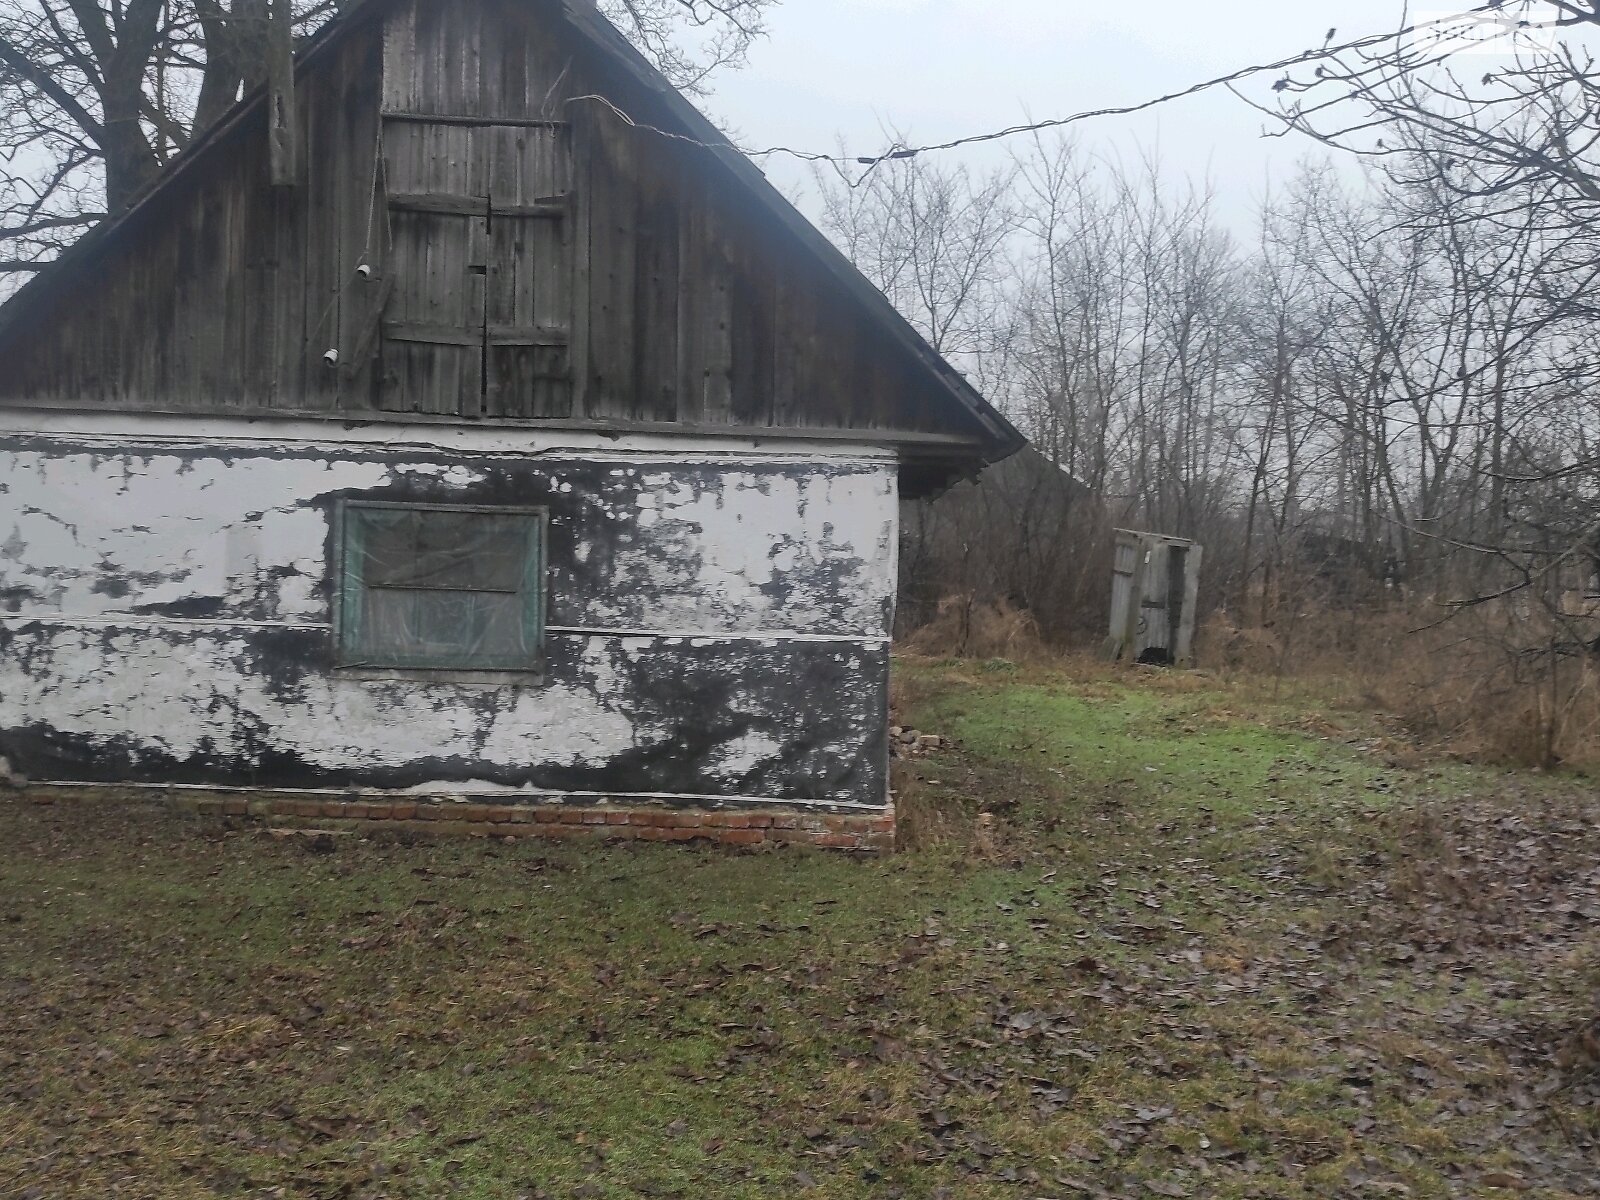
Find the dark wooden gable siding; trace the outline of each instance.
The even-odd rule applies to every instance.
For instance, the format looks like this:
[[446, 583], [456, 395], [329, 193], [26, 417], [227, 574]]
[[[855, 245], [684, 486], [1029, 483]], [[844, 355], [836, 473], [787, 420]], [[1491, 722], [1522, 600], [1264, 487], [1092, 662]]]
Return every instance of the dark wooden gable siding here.
[[11, 400], [168, 411], [277, 409], [330, 412], [359, 405], [371, 382], [345, 369], [327, 367], [324, 352], [369, 338], [381, 281], [355, 274], [365, 246], [377, 156], [377, 95], [383, 48], [374, 31], [356, 29], [330, 46], [320, 69], [303, 74], [298, 99], [302, 128], [301, 185], [277, 190], [269, 184], [264, 111], [250, 113], [235, 135], [209, 148], [91, 253], [71, 256], [44, 304], [33, 304], [27, 288], [14, 302], [27, 307], [0, 347], [0, 394]]
[[394, 419], [412, 417], [549, 421], [607, 427], [852, 431], [979, 443], [995, 436], [953, 399], [914, 348], [882, 333], [881, 320], [714, 160], [721, 153], [629, 127], [593, 95], [644, 114], [658, 98], [567, 24], [560, 0], [402, 0], [367, 10], [302, 64], [299, 98], [304, 162], [298, 187], [274, 190], [267, 179], [266, 129], [259, 109], [211, 146], [99, 250], [67, 268], [83, 276], [1, 344], [0, 395], [13, 400], [169, 411], [263, 410]]

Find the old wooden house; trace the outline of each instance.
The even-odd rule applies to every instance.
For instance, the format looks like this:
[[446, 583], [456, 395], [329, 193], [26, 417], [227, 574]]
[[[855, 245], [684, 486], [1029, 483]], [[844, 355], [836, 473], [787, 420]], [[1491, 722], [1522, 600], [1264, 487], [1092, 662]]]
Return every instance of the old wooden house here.
[[151, 786], [273, 816], [458, 821], [486, 831], [604, 829], [619, 836], [795, 840], [874, 848], [890, 840], [886, 723], [899, 496], [936, 490], [1016, 451], [1023, 440], [585, 0], [364, 0], [300, 49], [291, 71], [199, 139], [133, 208], [98, 230], [0, 310], [0, 756], [33, 782]]

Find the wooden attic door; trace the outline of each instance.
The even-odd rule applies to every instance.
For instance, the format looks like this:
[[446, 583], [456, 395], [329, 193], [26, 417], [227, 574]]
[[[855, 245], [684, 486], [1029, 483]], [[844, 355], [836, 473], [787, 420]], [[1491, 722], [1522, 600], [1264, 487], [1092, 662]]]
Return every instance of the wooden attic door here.
[[393, 289], [383, 327], [383, 372], [379, 403], [384, 410], [477, 417], [566, 418], [572, 413], [572, 267], [570, 129], [565, 123], [540, 121], [498, 122], [491, 118], [390, 117], [385, 120], [384, 137], [391, 234]]

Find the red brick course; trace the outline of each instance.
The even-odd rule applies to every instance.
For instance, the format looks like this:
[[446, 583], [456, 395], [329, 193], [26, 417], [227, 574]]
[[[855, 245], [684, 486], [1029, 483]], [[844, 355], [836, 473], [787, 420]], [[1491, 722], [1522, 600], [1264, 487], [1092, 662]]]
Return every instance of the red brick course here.
[[[383, 797], [336, 799], [258, 793], [250, 796], [174, 790], [165, 794], [172, 805], [208, 817], [248, 818], [278, 826], [405, 831], [436, 837], [452, 836], [714, 844], [738, 849], [798, 845], [861, 853], [890, 853], [896, 848], [894, 811], [848, 814], [773, 808], [716, 810], [615, 804], [540, 804], [460, 802], [439, 798], [404, 800]], [[104, 794], [100, 789], [29, 789], [22, 795], [41, 805]]]

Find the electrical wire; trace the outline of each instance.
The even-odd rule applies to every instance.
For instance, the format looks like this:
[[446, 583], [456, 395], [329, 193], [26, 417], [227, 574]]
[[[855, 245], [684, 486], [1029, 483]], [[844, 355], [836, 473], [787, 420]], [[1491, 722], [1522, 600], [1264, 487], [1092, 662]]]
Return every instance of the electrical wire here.
[[[1051, 119], [1016, 124], [1000, 129], [917, 146], [896, 144], [875, 155], [858, 156], [810, 151], [779, 144], [759, 149], [738, 147], [731, 142], [711, 143], [637, 120], [605, 96], [590, 94], [570, 98], [567, 103], [591, 102], [602, 105], [632, 128], [712, 151], [737, 153], [754, 160], [780, 156], [814, 164], [831, 166], [851, 188], [860, 187], [880, 165], [1061, 128], [1098, 118], [1133, 115], [1186, 98], [1231, 85], [1259, 75], [1281, 71], [1372, 48], [1396, 40], [1451, 28], [1465, 21], [1504, 13], [1508, 0], [1487, 0], [1462, 12], [1410, 23], [1390, 32], [1374, 34], [1335, 44], [1336, 30], [1331, 30], [1322, 46], [1271, 62], [1248, 66], [1139, 103], [1086, 110]], [[850, 167], [867, 168], [859, 177], [851, 178]]]

